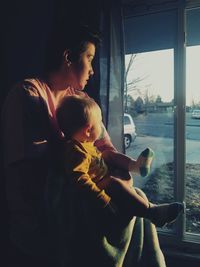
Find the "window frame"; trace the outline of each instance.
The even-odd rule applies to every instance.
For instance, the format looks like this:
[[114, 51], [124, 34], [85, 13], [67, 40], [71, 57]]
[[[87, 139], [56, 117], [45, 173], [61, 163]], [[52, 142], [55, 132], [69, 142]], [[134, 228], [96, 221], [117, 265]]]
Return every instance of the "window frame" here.
[[[185, 197], [186, 179], [185, 175], [186, 157], [186, 141], [185, 137], [186, 117], [185, 113], [186, 111], [186, 12], [190, 9], [200, 7], [200, 0], [187, 1], [181, 0], [179, 1], [175, 1], [170, 5], [168, 0], [165, 4], [152, 6], [149, 9], [148, 3], [145, 5], [137, 7], [137, 4], [129, 3], [124, 6], [125, 11], [124, 14], [124, 19], [134, 16], [148, 15], [148, 14], [166, 11], [172, 9], [177, 11], [177, 42], [174, 48], [174, 115], [174, 158], [175, 164], [174, 187], [174, 196], [176, 201], [184, 201]], [[181, 253], [190, 253], [190, 257], [200, 258], [199, 254], [200, 246], [200, 234], [190, 233], [186, 233], [186, 214], [181, 219], [176, 222], [174, 228], [173, 232], [158, 229], [159, 238], [162, 246], [167, 251], [171, 251], [175, 248], [179, 248]]]

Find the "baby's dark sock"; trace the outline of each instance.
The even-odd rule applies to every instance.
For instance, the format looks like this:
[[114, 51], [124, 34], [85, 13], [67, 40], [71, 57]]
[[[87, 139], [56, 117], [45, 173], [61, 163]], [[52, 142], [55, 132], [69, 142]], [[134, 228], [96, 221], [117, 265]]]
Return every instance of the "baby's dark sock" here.
[[140, 155], [137, 160], [136, 163], [138, 170], [139, 174], [143, 177], [147, 176], [150, 172], [150, 169], [151, 165], [154, 155], [154, 153], [152, 149], [150, 148], [146, 148]]
[[166, 204], [162, 204], [158, 205], [150, 203], [148, 208], [147, 213], [145, 217], [147, 218], [158, 227], [162, 227], [175, 221], [181, 213], [184, 213], [184, 209], [185, 209], [184, 203], [177, 202], [173, 202], [173, 203]]

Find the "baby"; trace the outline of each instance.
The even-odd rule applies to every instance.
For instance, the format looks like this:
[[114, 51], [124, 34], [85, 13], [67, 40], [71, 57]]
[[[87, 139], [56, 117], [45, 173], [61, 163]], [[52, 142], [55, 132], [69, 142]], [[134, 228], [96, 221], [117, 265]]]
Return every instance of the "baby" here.
[[[128, 174], [130, 170], [136, 172], [143, 176], [148, 175], [153, 157], [153, 152], [149, 147], [141, 153], [137, 160], [135, 160], [115, 150], [107, 150], [103, 152], [98, 151], [94, 144], [102, 133], [102, 117], [100, 108], [95, 101], [90, 98], [85, 98], [77, 96], [68, 96], [62, 100], [57, 109], [57, 117], [58, 123], [65, 136], [65, 151], [64, 160], [66, 176], [76, 187], [87, 195], [91, 201], [95, 202], [99, 207], [104, 208], [108, 206], [115, 212], [126, 211], [126, 215], [130, 217], [137, 216], [147, 218], [159, 228], [176, 220], [179, 214], [184, 211], [184, 207], [183, 203], [176, 202], [157, 205], [149, 202], [137, 193], [131, 182], [132, 180]], [[119, 169], [124, 170], [124, 177], [121, 176]]]

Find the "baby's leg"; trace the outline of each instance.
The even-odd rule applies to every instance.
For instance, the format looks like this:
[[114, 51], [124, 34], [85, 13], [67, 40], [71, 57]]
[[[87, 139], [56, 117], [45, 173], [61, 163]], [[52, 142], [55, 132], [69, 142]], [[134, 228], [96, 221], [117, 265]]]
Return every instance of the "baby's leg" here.
[[127, 183], [127, 184], [129, 187], [133, 186], [133, 178], [128, 170], [126, 170], [119, 168], [114, 168], [110, 167], [112, 168], [109, 167], [109, 175], [110, 177], [114, 177], [122, 180]]
[[119, 210], [123, 215], [131, 218], [135, 216], [147, 218], [153, 222], [156, 226], [161, 227], [176, 220], [179, 214], [180, 214], [184, 211], [184, 207], [183, 203], [176, 202], [164, 204], [157, 205], [155, 204], [149, 203], [148, 199], [143, 196], [132, 187], [125, 181], [111, 176], [107, 176], [102, 181], [98, 183], [99, 188], [104, 189], [108, 195], [110, 195], [111, 199], [116, 205]]
[[139, 156], [137, 160], [132, 160], [129, 167], [130, 171], [133, 171], [137, 173], [143, 177], [147, 176], [150, 172], [150, 168], [154, 155], [154, 153], [152, 149], [150, 148], [146, 148]]
[[135, 191], [134, 187], [131, 186], [130, 181], [123, 180], [112, 176], [108, 176], [103, 179], [97, 185], [100, 189], [104, 189], [106, 192], [111, 198], [118, 208], [120, 212], [125, 213], [126, 213], [127, 216], [131, 217], [136, 216], [143, 217], [147, 210], [149, 206], [149, 202], [142, 197]]

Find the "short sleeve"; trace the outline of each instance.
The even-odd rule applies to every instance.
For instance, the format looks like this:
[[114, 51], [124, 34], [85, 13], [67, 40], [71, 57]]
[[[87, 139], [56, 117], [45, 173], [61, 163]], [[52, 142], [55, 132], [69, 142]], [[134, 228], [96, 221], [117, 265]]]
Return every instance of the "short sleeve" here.
[[95, 141], [95, 145], [98, 149], [99, 151], [103, 152], [107, 150], [117, 151], [116, 150], [116, 149], [112, 143], [110, 137], [107, 132], [106, 128], [105, 127], [102, 122], [102, 132], [98, 140]]
[[5, 101], [2, 113], [2, 127], [3, 135], [4, 153], [5, 165], [21, 160], [31, 158], [40, 157], [44, 154], [47, 149], [47, 142], [49, 127], [49, 123], [47, 109], [45, 102], [38, 94], [37, 89], [27, 83], [22, 83], [24, 84], [19, 84], [10, 91]]

